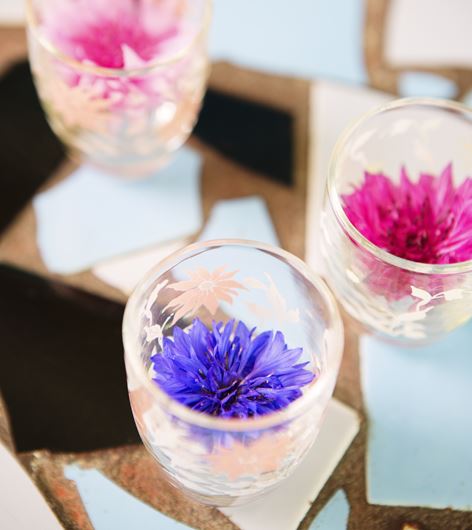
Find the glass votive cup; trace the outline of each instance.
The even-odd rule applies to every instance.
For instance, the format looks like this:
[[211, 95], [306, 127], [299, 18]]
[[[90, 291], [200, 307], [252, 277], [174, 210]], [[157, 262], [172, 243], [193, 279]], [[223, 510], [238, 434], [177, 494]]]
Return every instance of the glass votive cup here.
[[348, 314], [366, 330], [388, 341], [409, 345], [432, 342], [470, 319], [472, 315], [472, 260], [453, 263], [427, 263], [401, 258], [374, 244], [362, 234], [350, 220], [345, 210], [344, 198], [355, 189], [359, 189], [365, 172], [382, 174], [397, 185], [404, 167], [412, 182], [417, 182], [421, 173], [438, 176], [452, 162], [453, 184], [458, 186], [472, 175], [472, 111], [464, 106], [454, 102], [425, 98], [407, 98], [392, 102], [368, 113], [346, 130], [337, 143], [331, 159], [321, 221], [321, 248], [325, 263], [327, 281]]
[[[126, 366], [131, 406], [138, 430], [145, 445], [174, 485], [198, 501], [215, 506], [225, 506], [242, 504], [271, 490], [294, 471], [315, 440], [335, 385], [343, 350], [343, 328], [334, 298], [322, 280], [311, 272], [301, 260], [282, 250], [261, 243], [239, 240], [216, 240], [191, 245], [172, 255], [158, 265], [140, 282], [127, 304], [123, 327]], [[304, 363], [311, 382], [301, 388], [301, 395], [286, 406], [267, 414], [250, 417], [226, 417], [200, 412], [183, 404], [164, 390], [153, 379], [156, 369], [152, 360], [163, 353], [166, 337], [176, 337], [176, 328], [187, 331], [196, 317], [209, 328], [216, 322], [242, 322], [250, 329], [256, 328], [253, 335], [256, 341], [268, 330], [281, 332], [288, 348], [303, 348], [297, 363]]]
[[[167, 163], [173, 154], [187, 139], [195, 124], [204, 94], [209, 71], [207, 44], [211, 13], [211, 0], [27, 0], [27, 29], [30, 63], [39, 96], [51, 127], [73, 156], [82, 158], [114, 175], [139, 177], [151, 174]], [[155, 55], [150, 56], [150, 35], [154, 35], [157, 43]], [[122, 50], [123, 64], [115, 56], [114, 40]], [[162, 34], [162, 46], [158, 44]], [[139, 51], [148, 59], [143, 59]]]

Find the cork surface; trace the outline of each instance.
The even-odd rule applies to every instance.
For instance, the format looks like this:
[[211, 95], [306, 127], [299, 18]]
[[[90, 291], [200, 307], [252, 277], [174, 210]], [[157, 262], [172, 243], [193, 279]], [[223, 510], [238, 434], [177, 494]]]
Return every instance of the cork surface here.
[[187, 498], [178, 490], [170, 485], [150, 454], [141, 446], [131, 446], [124, 448], [120, 448], [77, 455], [73, 454], [53, 454], [43, 451], [22, 455], [22, 461], [30, 469], [34, 479], [58, 515], [65, 528], [71, 529], [92, 530], [92, 526], [82, 505], [74, 482], [64, 478], [64, 467], [72, 463], [83, 469], [96, 469], [135, 496], [166, 515], [179, 520], [188, 525], [203, 530], [237, 530], [237, 527], [216, 509], [201, 505]]
[[13, 441], [11, 436], [9, 419], [7, 411], [5, 406], [3, 402], [1, 394], [0, 395], [0, 442], [4, 444], [9, 450], [14, 450], [14, 446]]
[[[199, 150], [204, 159], [202, 185], [204, 213], [206, 218], [215, 200], [258, 194], [266, 200], [282, 246], [300, 257], [304, 257], [305, 221], [306, 149], [308, 136], [307, 123], [310, 84], [306, 81], [277, 77], [245, 70], [222, 63], [214, 66], [211, 81], [212, 87], [291, 111], [295, 118], [294, 134], [296, 141], [296, 186], [291, 188], [275, 183], [228, 160], [209, 147], [194, 139], [190, 139], [190, 145]], [[163, 512], [192, 526], [206, 530], [229, 530], [236, 527], [217, 511], [190, 501], [168, 484], [143, 447], [126, 447], [82, 455], [56, 455], [41, 451], [22, 455], [22, 459], [67, 529], [91, 528], [74, 485], [63, 477], [62, 470], [64, 465], [73, 461], [85, 467], [96, 467], [129, 491]], [[472, 514], [447, 510], [374, 506], [367, 504], [364, 466], [367, 429], [359, 380], [358, 339], [350, 323], [346, 321], [346, 344], [343, 361], [335, 394], [337, 398], [355, 408], [362, 418], [361, 431], [300, 525], [300, 530], [306, 530], [315, 516], [339, 487], [345, 489], [351, 507], [349, 525], [350, 530], [400, 530], [408, 527], [423, 530], [472, 530]], [[50, 276], [40, 257], [35, 238], [36, 227], [33, 209], [30, 203], [16, 218], [0, 237], [0, 261], [7, 262], [45, 276]], [[62, 281], [94, 293], [120, 301], [126, 301], [123, 294], [98, 280], [88, 271], [66, 277], [54, 276]], [[0, 30], [0, 67], [13, 59], [24, 55], [26, 49], [22, 30]], [[67, 161], [45, 186], [51, 186], [73, 170], [74, 163]], [[3, 418], [0, 405], [0, 436], [7, 441], [7, 420]]]

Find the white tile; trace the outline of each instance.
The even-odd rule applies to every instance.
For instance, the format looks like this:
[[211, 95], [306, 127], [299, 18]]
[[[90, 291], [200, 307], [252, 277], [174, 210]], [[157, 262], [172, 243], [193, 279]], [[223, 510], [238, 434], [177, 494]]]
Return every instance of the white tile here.
[[24, 23], [25, 17], [25, 0], [0, 0], [0, 25], [20, 25]]
[[369, 89], [351, 87], [342, 84], [325, 81], [320, 81], [313, 84], [311, 92], [310, 111], [309, 166], [307, 200], [306, 237], [306, 259], [309, 265], [319, 272], [323, 272], [321, 257], [319, 250], [320, 244], [319, 222], [331, 154], [337, 140], [346, 127], [372, 108], [381, 105], [393, 97], [389, 95]]
[[62, 528], [55, 516], [42, 496], [23, 468], [10, 452], [0, 443], [0, 529], [5, 530], [54, 530], [58, 530]]
[[178, 240], [170, 243], [121, 257], [115, 258], [98, 263], [92, 270], [93, 274], [99, 278], [104, 282], [120, 290], [127, 295], [130, 295], [136, 285], [147, 272], [161, 261], [187, 244], [188, 240]]
[[393, 66], [405, 67], [410, 66], [442, 66], [472, 68], [472, 56], [470, 52], [472, 45], [472, 34], [470, 27], [472, 16], [472, 3], [468, 0], [392, 0], [389, 12], [385, 34], [385, 53], [387, 62]]
[[263, 529], [278, 530], [296, 530], [299, 524], [345, 453], [359, 430], [359, 420], [357, 412], [333, 398], [328, 406], [325, 420], [317, 439], [307, 455], [295, 472], [281, 486], [264, 497], [246, 506], [222, 509], [221, 511], [243, 530], [259, 530]]

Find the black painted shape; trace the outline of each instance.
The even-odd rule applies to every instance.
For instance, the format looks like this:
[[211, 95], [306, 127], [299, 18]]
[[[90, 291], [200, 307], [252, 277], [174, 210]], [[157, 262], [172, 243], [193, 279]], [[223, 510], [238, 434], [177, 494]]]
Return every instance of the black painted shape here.
[[63, 147], [50, 128], [45, 118], [38, 99], [27, 62], [22, 62], [13, 67], [0, 78], [0, 231], [4, 229], [18, 212], [22, 209], [38, 188], [54, 171], [64, 156]]
[[196, 136], [214, 147], [226, 156], [249, 168], [287, 185], [293, 185], [294, 149], [293, 117], [289, 113], [264, 105], [224, 94], [210, 89], [206, 94], [202, 110], [194, 132]]
[[0, 268], [0, 390], [9, 413], [14, 440], [19, 452], [45, 448], [54, 451], [77, 452], [94, 450], [138, 442], [139, 438], [133, 421], [127, 393], [121, 334], [123, 306], [105, 299], [81, 291], [57, 282], [52, 282], [2, 264]]

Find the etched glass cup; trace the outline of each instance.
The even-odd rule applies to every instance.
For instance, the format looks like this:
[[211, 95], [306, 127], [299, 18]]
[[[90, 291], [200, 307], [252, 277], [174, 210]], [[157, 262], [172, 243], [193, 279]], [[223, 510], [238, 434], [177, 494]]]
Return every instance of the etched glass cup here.
[[39, 96], [52, 129], [71, 151], [111, 173], [128, 176], [145, 176], [160, 168], [186, 140], [193, 129], [202, 101], [208, 75], [207, 37], [211, 15], [211, 0], [27, 0], [28, 41], [30, 62]]
[[465, 322], [472, 316], [472, 260], [445, 264], [427, 263], [401, 258], [373, 244], [351, 223], [345, 210], [344, 197], [361, 184], [365, 172], [382, 173], [398, 185], [404, 167], [412, 182], [417, 182], [421, 173], [438, 175], [452, 163], [453, 184], [457, 187], [472, 175], [472, 111], [458, 103], [424, 98], [408, 98], [390, 103], [365, 115], [342, 135], [335, 148], [331, 160], [321, 222], [322, 232], [322, 246], [328, 282], [346, 311], [366, 329], [390, 341], [408, 344], [431, 342]]
[[[158, 462], [172, 483], [200, 502], [217, 506], [241, 504], [274, 488], [297, 467], [315, 440], [335, 384], [343, 349], [343, 327], [334, 299], [322, 280], [311, 272], [302, 261], [284, 251], [261, 243], [239, 240], [217, 240], [191, 245], [172, 255], [155, 267], [140, 283], [128, 301], [124, 318], [123, 333], [129, 394], [134, 417], [143, 442]], [[174, 336], [176, 328], [187, 330], [197, 316], [205, 326], [212, 326], [212, 322], [243, 322], [250, 329], [255, 328], [254, 337], [259, 339], [264, 331], [282, 332], [288, 348], [303, 348], [299, 361], [314, 379], [302, 389], [301, 396], [277, 411], [253, 417], [223, 417], [197, 411], [188, 407], [169, 395], [153, 380], [155, 367], [150, 359], [162, 355], [165, 337]]]

